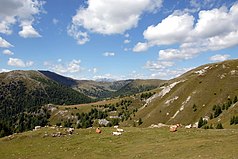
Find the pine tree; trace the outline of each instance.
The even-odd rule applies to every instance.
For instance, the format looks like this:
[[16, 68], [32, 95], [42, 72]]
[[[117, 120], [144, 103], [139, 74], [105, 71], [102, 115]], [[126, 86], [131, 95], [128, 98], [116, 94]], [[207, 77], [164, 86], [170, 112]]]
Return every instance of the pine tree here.
[[194, 112], [197, 111], [197, 107], [195, 103], [193, 106], [193, 110]]
[[222, 110], [220, 106], [218, 106], [220, 105], [216, 106], [214, 114], [214, 118], [218, 117], [222, 112]]
[[233, 125], [235, 122], [235, 116], [233, 116], [230, 120], [230, 125]]
[[238, 116], [236, 116], [235, 119], [235, 124], [238, 124]]
[[203, 118], [201, 116], [198, 123], [198, 128], [201, 128], [204, 124]]
[[141, 118], [139, 118], [138, 125], [141, 125], [143, 122]]
[[210, 120], [213, 119], [213, 114], [211, 112], [210, 116]]
[[218, 123], [216, 127], [216, 129], [224, 129], [221, 123]]
[[225, 110], [226, 108], [225, 104], [222, 105], [222, 110]]
[[235, 104], [238, 100], [236, 95], [234, 98], [233, 104], [234, 103]]

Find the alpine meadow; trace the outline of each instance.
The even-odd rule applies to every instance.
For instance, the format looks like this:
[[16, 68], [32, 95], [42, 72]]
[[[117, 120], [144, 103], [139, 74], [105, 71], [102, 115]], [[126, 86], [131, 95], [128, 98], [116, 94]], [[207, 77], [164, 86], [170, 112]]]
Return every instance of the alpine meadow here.
[[76, 0], [72, 1], [62, 0], [55, 1], [41, 0], [0, 0], [0, 159], [34, 159], [47, 158], [65, 159], [80, 158], [84, 159], [135, 158], [195, 159], [200, 158], [215, 159], [236, 159], [238, 147], [238, 48], [238, 0], [181, 0], [177, 1], [167, 0]]

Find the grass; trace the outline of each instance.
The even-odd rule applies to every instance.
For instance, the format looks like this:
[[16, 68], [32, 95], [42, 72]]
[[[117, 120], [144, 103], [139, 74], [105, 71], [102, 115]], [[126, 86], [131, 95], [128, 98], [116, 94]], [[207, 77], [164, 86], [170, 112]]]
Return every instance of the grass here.
[[77, 129], [74, 134], [70, 136], [58, 137], [48, 137], [42, 138], [45, 132], [49, 133], [56, 132], [56, 130], [48, 128], [44, 128], [37, 131], [18, 134], [11, 140], [6, 137], [0, 139], [0, 158], [4, 159], [27, 158], [39, 159], [43, 158], [45, 159], [52, 158], [57, 159], [66, 158], [64, 159], [79, 158], [92, 159], [101, 158], [105, 159], [110, 158], [169, 158], [188, 158], [192, 159], [203, 158], [207, 159], [212, 158], [220, 159], [225, 158], [237, 158], [237, 152], [238, 146], [237, 142], [238, 134], [238, 130], [236, 129], [213, 130], [189, 129], [180, 129], [174, 133], [170, 133], [167, 128], [156, 129], [142, 128], [124, 128], [125, 131], [122, 136], [112, 136], [112, 131], [116, 131], [112, 128], [102, 128], [102, 134], [96, 134], [94, 129]]

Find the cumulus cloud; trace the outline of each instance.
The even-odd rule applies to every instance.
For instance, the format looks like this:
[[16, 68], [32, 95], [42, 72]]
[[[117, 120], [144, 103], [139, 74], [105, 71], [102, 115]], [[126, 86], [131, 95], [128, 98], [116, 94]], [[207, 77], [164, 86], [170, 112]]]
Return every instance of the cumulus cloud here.
[[5, 48], [13, 47], [14, 46], [7, 41], [1, 37], [0, 38], [0, 47]]
[[209, 58], [211, 61], [216, 61], [214, 62], [220, 61], [224, 61], [230, 58], [230, 55], [227, 54], [223, 55], [217, 54]]
[[107, 56], [105, 57], [111, 56], [115, 56], [115, 53], [113, 52], [106, 52], [102, 54], [104, 55], [102, 56]]
[[80, 7], [77, 11], [76, 15], [72, 17], [72, 22], [68, 28], [68, 30], [74, 30], [74, 32], [70, 31], [69, 35], [75, 38], [74, 34], [78, 34], [78, 32], [82, 32], [82, 28], [92, 32], [102, 34], [108, 35], [115, 34], [123, 34], [125, 31], [136, 27], [141, 16], [145, 12], [156, 12], [162, 5], [162, 0], [132, 0], [134, 1], [122, 0], [118, 1], [112, 0], [87, 0], [87, 7]]
[[[27, 37], [27, 33], [29, 33], [31, 33], [29, 37], [40, 37], [38, 32], [32, 27], [32, 25], [35, 20], [35, 16], [45, 11], [43, 10], [42, 6], [43, 6], [45, 2], [40, 0], [24, 0], [26, 1], [18, 0], [1, 0], [0, 11], [0, 15], [1, 19], [0, 24], [0, 33], [7, 34], [11, 34], [12, 32], [12, 26], [18, 23], [19, 25], [22, 29], [19, 33], [19, 35], [23, 35], [23, 37]], [[24, 25], [27, 23], [29, 25]], [[29, 31], [31, 28], [30, 32]], [[33, 35], [31, 34], [34, 33]]]
[[7, 55], [11, 55], [15, 54], [11, 51], [7, 49], [5, 49], [4, 51], [3, 49], [3, 54]]
[[21, 31], [19, 33], [20, 36], [24, 38], [30, 38], [41, 37], [41, 35], [30, 25], [25, 25], [27, 26], [23, 26]]
[[[186, 13], [179, 13], [181, 14], [174, 13], [170, 15], [155, 26], [150, 26], [145, 30], [143, 34], [146, 41], [144, 44], [140, 42], [134, 47], [133, 51], [146, 51], [150, 47], [157, 45], [159, 46], [164, 45], [168, 45], [177, 44], [180, 46], [177, 48], [171, 48], [160, 50], [159, 55], [160, 60], [190, 59], [199, 54], [203, 52], [209, 51], [213, 51], [228, 48], [233, 46], [238, 45], [238, 27], [237, 29], [238, 21], [238, 5], [237, 3], [230, 7], [229, 9], [225, 7], [217, 8], [209, 10], [203, 10], [198, 13], [198, 18], [195, 24], [193, 16]], [[137, 49], [139, 48], [143, 48], [138, 46], [144, 46], [145, 49]]]
[[143, 34], [145, 39], [149, 41], [152, 45], [168, 45], [181, 42], [182, 41], [184, 41], [189, 34], [193, 27], [194, 20], [193, 16], [192, 16], [188, 14], [183, 14], [185, 15], [171, 15], [166, 18], [160, 23], [156, 26], [150, 26], [145, 30]]
[[178, 59], [176, 60], [181, 59], [188, 59], [192, 58], [192, 56], [193, 54], [191, 53], [197, 53], [197, 50], [194, 51], [196, 52], [189, 52], [189, 50], [185, 50], [171, 49], [167, 49], [165, 50], [160, 50], [159, 53], [159, 59], [162, 60], [171, 60]]
[[144, 43], [140, 42], [136, 44], [136, 45], [133, 49], [134, 52], [140, 52], [147, 51], [149, 47], [147, 43]]
[[74, 59], [70, 62], [65, 64], [61, 63], [54, 64], [47, 62], [44, 63], [45, 66], [49, 67], [49, 69], [60, 74], [71, 73], [78, 73], [82, 71], [83, 70], [81, 66], [80, 67], [81, 61], [82, 60], [76, 60]]
[[8, 63], [6, 63], [10, 66], [19, 67], [29, 67], [33, 65], [35, 63], [32, 61], [28, 61], [24, 62], [22, 59], [14, 58], [9, 58]]

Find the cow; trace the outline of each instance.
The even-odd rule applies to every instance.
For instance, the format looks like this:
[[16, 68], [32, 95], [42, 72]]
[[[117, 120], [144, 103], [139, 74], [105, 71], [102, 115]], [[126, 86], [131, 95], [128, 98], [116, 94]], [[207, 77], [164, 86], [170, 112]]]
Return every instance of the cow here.
[[96, 133], [100, 134], [102, 132], [99, 127], [96, 129]]
[[175, 124], [177, 125], [171, 125], [170, 128], [170, 132], [176, 132], [178, 127], [181, 125], [179, 124]]
[[117, 132], [124, 132], [124, 130], [120, 128], [117, 128]]
[[112, 135], [117, 136], [119, 136], [123, 133], [119, 132], [112, 132]]

